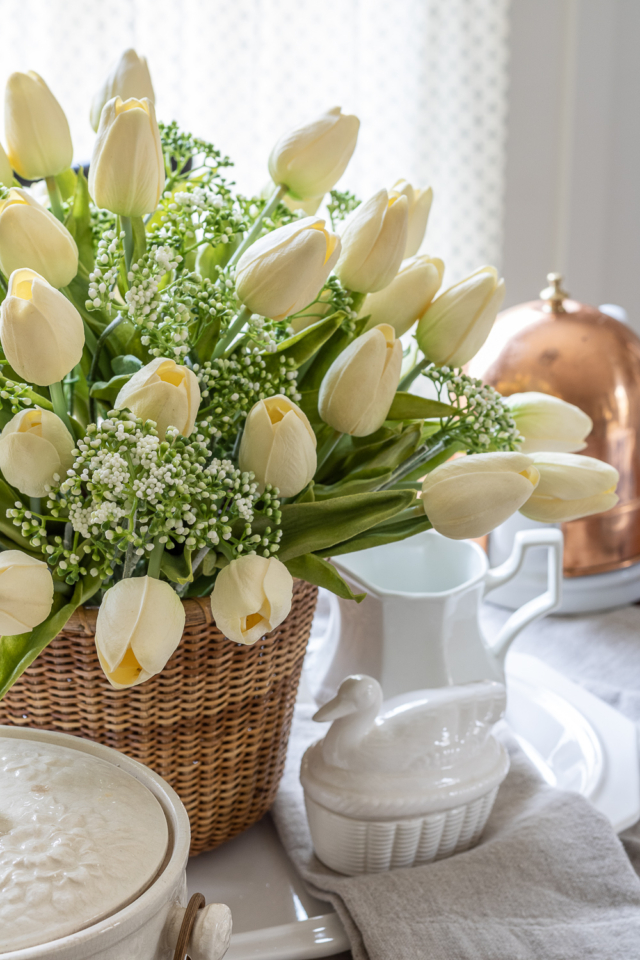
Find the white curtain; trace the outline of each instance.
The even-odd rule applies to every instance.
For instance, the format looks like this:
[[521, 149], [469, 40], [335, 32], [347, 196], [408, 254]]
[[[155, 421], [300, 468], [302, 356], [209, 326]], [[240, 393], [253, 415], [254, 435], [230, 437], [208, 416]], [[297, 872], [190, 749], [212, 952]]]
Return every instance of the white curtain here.
[[273, 142], [285, 129], [335, 103], [360, 116], [362, 123], [357, 151], [341, 185], [364, 197], [401, 177], [434, 188], [435, 200], [423, 251], [445, 259], [447, 284], [485, 263], [500, 265], [506, 120], [508, 0], [157, 0], [0, 0], [0, 62], [4, 71], [34, 69], [44, 77], [69, 116], [77, 161], [89, 159], [94, 135], [87, 120], [91, 95], [121, 50], [131, 45], [149, 57], [159, 119], [176, 121], [196, 134], [211, 140], [236, 161], [236, 181], [244, 191], [258, 191], [267, 179], [266, 161]]

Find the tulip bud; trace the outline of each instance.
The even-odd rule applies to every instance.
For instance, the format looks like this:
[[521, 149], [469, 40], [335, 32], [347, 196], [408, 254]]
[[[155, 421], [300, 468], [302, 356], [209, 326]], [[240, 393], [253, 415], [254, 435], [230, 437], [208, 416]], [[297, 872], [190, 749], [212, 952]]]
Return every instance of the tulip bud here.
[[26, 73], [12, 73], [8, 80], [5, 95], [5, 131], [8, 157], [12, 167], [22, 178], [29, 180], [36, 180], [57, 175], [70, 167], [73, 159], [73, 149], [68, 121], [60, 105], [42, 78], [36, 72], [30, 71]]
[[344, 286], [351, 290], [362, 293], [374, 292], [382, 289], [390, 283], [397, 273], [404, 255], [407, 241], [408, 219], [408, 204], [406, 196], [390, 195], [383, 189], [355, 209], [345, 220], [342, 235], [342, 251], [335, 271]]
[[421, 350], [429, 360], [439, 365], [460, 367], [467, 363], [480, 349], [489, 335], [505, 295], [504, 280], [499, 280], [495, 267], [485, 266], [447, 290], [434, 301], [419, 322], [416, 337]]
[[165, 183], [164, 158], [153, 104], [148, 98], [123, 100], [118, 96], [107, 102], [102, 111], [89, 171], [89, 191], [96, 205], [121, 216], [138, 217], [155, 211]]
[[593, 424], [591, 418], [578, 407], [557, 397], [537, 392], [526, 392], [503, 397], [503, 402], [508, 408], [524, 441], [519, 448], [521, 452], [530, 454], [537, 451], [576, 452], [586, 447], [586, 438], [592, 430]]
[[401, 342], [395, 338], [393, 328], [387, 324], [380, 324], [354, 340], [334, 361], [323, 379], [319, 393], [318, 408], [321, 418], [337, 431], [354, 436], [367, 436], [380, 428], [387, 416], [399, 383], [403, 352]]
[[404, 254], [404, 258], [413, 257], [418, 251], [424, 238], [433, 198], [433, 191], [431, 187], [423, 189], [414, 188], [408, 181], [400, 179], [394, 184], [391, 193], [406, 196], [408, 203], [408, 229], [407, 242]]
[[520, 513], [532, 520], [553, 523], [566, 522], [606, 511], [615, 506], [619, 499], [615, 492], [619, 477], [618, 471], [612, 466], [594, 458], [568, 453], [541, 452], [532, 454], [533, 462], [540, 475], [540, 481], [533, 496], [520, 508]]
[[495, 452], [468, 456], [450, 461], [436, 468], [426, 476], [422, 488], [423, 507], [434, 529], [450, 539], [464, 539], [484, 536], [511, 516], [533, 495], [539, 476], [531, 458], [520, 453]]
[[54, 216], [36, 201], [30, 193], [24, 189], [12, 188], [5, 200], [0, 200], [0, 268], [7, 277], [19, 268], [29, 268], [39, 274], [55, 288], [65, 287], [76, 276], [78, 269], [78, 250], [75, 241], [65, 226]]
[[265, 235], [248, 248], [238, 261], [236, 272], [236, 295], [252, 312], [276, 320], [281, 320], [310, 304], [318, 295], [338, 258], [340, 251], [340, 239], [326, 228], [324, 219], [309, 217], [291, 223]]
[[188, 367], [176, 364], [174, 360], [160, 357], [155, 359], [137, 371], [121, 389], [116, 399], [115, 409], [127, 408], [143, 421], [152, 420], [156, 423], [159, 435], [164, 438], [167, 428], [174, 425], [186, 438], [192, 433], [201, 398], [199, 384], [196, 376]]
[[28, 632], [46, 619], [51, 610], [54, 594], [53, 579], [46, 563], [18, 550], [8, 550], [0, 552], [0, 636], [13, 636]]
[[445, 266], [441, 259], [419, 256], [404, 262], [399, 271], [389, 285], [379, 292], [367, 295], [360, 311], [360, 316], [370, 316], [366, 330], [385, 322], [394, 328], [396, 337], [400, 337], [409, 330], [427, 309], [441, 284]]
[[244, 556], [232, 561], [218, 573], [211, 597], [211, 609], [218, 628], [229, 640], [244, 644], [252, 644], [283, 622], [291, 610], [293, 583], [292, 577], [284, 564], [274, 557], [267, 558], [255, 554]]
[[104, 594], [97, 618], [95, 633], [96, 647], [101, 666], [111, 685], [118, 690], [142, 683], [161, 672], [181, 640], [185, 622], [184, 606], [169, 583], [147, 576], [120, 580]]
[[102, 85], [93, 98], [90, 114], [91, 127], [97, 132], [99, 126], [101, 113], [105, 104], [114, 97], [118, 96], [124, 101], [133, 98], [140, 100], [145, 98], [154, 104], [155, 98], [154, 91], [148, 66], [145, 57], [140, 57], [134, 49], [130, 48], [125, 50], [104, 81]]
[[340, 106], [330, 109], [309, 124], [297, 128], [279, 139], [272, 150], [269, 160], [269, 172], [276, 184], [285, 186], [298, 199], [321, 197], [337, 183], [347, 166], [355, 148], [359, 129], [359, 120], [356, 116], [342, 114]]
[[67, 298], [33, 270], [21, 269], [13, 272], [9, 278], [7, 295], [0, 308], [0, 339], [7, 360], [13, 369], [23, 380], [42, 386], [48, 386], [63, 379], [81, 359], [84, 345], [84, 327], [79, 313]]
[[65, 477], [73, 462], [74, 440], [61, 419], [54, 413], [36, 408], [20, 411], [6, 424], [0, 435], [0, 469], [6, 481], [22, 493], [30, 497], [43, 497], [47, 491], [47, 487], [53, 484], [56, 476], [60, 479]]
[[13, 183], [13, 171], [6, 153], [2, 145], [0, 143], [0, 184], [7, 187], [12, 187]]
[[294, 496], [304, 489], [313, 477], [317, 466], [316, 447], [317, 441], [308, 419], [302, 410], [284, 395], [276, 395], [256, 403], [247, 416], [239, 452], [239, 464], [241, 471], [253, 471], [261, 490], [268, 484], [278, 488], [280, 495], [284, 497]]

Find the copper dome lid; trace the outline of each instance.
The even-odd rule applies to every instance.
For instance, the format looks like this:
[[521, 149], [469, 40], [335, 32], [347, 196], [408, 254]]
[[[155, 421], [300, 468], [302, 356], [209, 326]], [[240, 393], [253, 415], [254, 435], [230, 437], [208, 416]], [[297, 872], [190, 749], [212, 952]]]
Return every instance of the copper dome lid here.
[[562, 524], [565, 539], [564, 576], [576, 576], [600, 573], [626, 567], [640, 561], [640, 340], [629, 327], [594, 308], [570, 299], [562, 288], [562, 278], [557, 274], [548, 274], [549, 286], [541, 292], [541, 299], [516, 306], [500, 314], [486, 344], [468, 366], [469, 373], [494, 387], [503, 395], [536, 390], [553, 395], [578, 406], [592, 418], [594, 426], [582, 454], [595, 457], [614, 465], [620, 473], [618, 505], [608, 512]]

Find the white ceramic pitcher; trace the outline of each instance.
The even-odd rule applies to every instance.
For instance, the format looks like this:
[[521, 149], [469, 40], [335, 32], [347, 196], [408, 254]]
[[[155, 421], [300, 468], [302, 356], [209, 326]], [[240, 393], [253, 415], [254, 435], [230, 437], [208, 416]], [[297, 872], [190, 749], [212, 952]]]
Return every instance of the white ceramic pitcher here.
[[[490, 569], [486, 554], [475, 542], [450, 540], [431, 530], [410, 539], [335, 558], [334, 564], [355, 593], [368, 593], [363, 603], [334, 599], [326, 637], [315, 655], [307, 681], [316, 700], [321, 703], [334, 696], [343, 678], [361, 672], [380, 681], [386, 699], [420, 688], [434, 688], [484, 679], [504, 681], [504, 660], [511, 643], [524, 627], [555, 609], [561, 603], [563, 534], [557, 529], [525, 530], [517, 533], [510, 558], [500, 566]], [[547, 591], [516, 609], [495, 638], [484, 637], [478, 620], [482, 597], [517, 575], [529, 548], [547, 547]]]

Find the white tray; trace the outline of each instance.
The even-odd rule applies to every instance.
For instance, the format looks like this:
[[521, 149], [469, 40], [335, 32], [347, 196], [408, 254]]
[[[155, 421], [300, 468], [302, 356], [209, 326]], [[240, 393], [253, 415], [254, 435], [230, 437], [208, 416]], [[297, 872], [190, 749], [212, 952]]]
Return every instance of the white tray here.
[[[640, 819], [640, 779], [635, 726], [631, 721], [532, 656], [512, 652], [507, 659], [508, 691], [507, 721], [521, 745], [547, 781], [564, 789], [575, 790], [589, 798], [596, 808], [606, 815], [618, 832]], [[350, 948], [343, 926], [329, 904], [309, 895], [279, 841], [272, 822], [268, 816], [245, 833], [216, 850], [191, 859], [187, 872], [190, 892], [201, 891], [209, 901], [227, 903], [233, 912], [234, 932], [226, 960], [304, 960], [333, 956]]]

